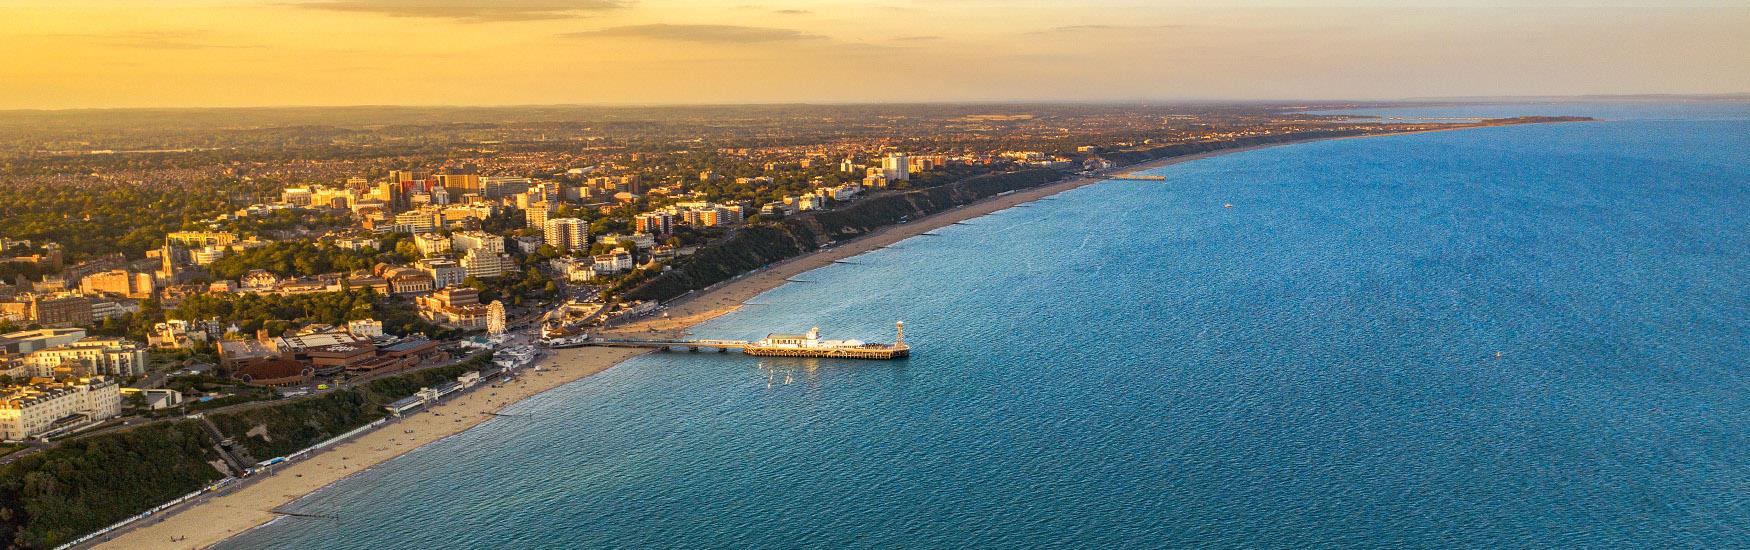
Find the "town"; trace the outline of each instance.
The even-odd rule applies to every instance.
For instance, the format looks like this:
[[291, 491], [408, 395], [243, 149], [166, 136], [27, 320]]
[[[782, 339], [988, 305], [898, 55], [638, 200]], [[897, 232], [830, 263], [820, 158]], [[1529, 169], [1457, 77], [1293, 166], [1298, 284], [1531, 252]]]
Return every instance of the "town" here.
[[[929, 107], [871, 113], [855, 106], [762, 118], [795, 123], [743, 128], [737, 114], [681, 112], [678, 120], [652, 119], [626, 131], [544, 121], [340, 131], [312, 146], [290, 137], [263, 146], [233, 130], [212, 130], [223, 150], [184, 147], [194, 129], [139, 143], [137, 136], [117, 136], [114, 144], [8, 143], [0, 228], [0, 462], [43, 461], [112, 437], [159, 461], [169, 474], [124, 489], [144, 500], [166, 501], [237, 479], [468, 389], [536, 368], [541, 347], [662, 313], [665, 303], [748, 271], [889, 225], [1065, 178], [1105, 177], [1125, 165], [1219, 149], [1330, 137], [1406, 132], [1449, 126], [1328, 118], [1279, 107], [1210, 108], [1031, 106]], [[142, 512], [120, 507], [100, 511], [105, 523], [39, 524], [31, 544], [54, 546]], [[412, 134], [436, 144], [414, 147]], [[857, 116], [874, 122], [832, 124]]]

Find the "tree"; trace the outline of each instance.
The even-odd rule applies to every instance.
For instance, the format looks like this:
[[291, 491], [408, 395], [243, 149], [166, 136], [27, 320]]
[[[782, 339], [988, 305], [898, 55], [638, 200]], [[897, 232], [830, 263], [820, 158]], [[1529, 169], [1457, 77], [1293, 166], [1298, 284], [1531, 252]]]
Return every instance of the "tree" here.
[[411, 240], [404, 240], [394, 244], [394, 252], [407, 261], [416, 261], [423, 258], [417, 247]]

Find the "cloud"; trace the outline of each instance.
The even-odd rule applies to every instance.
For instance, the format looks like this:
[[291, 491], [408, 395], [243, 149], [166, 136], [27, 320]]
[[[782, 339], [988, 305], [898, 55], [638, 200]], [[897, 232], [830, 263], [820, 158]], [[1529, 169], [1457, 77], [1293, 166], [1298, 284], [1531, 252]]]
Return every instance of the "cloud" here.
[[908, 36], [903, 36], [895, 37], [891, 40], [898, 41], [930, 41], [943, 39], [945, 37], [938, 35], [910, 35]]
[[626, 7], [623, 3], [611, 0], [324, 0], [322, 1], [293, 4], [298, 7], [323, 10], [362, 13], [399, 17], [439, 18], [474, 23], [547, 20], [573, 18], [583, 13], [611, 10]]
[[781, 9], [777, 10], [773, 10], [773, 13], [789, 15], [803, 15], [813, 13], [809, 10], [799, 9]]
[[707, 43], [758, 43], [825, 39], [826, 37], [790, 29], [729, 25], [693, 24], [647, 24], [604, 28], [596, 30], [565, 33], [560, 36], [572, 38], [599, 38], [603, 37], [626, 38], [640, 38], [656, 40]]

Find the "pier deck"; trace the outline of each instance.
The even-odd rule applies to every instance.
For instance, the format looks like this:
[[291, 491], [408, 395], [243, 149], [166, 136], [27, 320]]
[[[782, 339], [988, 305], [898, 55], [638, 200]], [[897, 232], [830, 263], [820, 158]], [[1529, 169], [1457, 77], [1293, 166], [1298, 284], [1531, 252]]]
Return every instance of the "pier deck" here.
[[1127, 173], [1114, 176], [1110, 179], [1119, 180], [1146, 181], [1164, 181], [1168, 178], [1164, 176], [1133, 173]]
[[904, 339], [904, 323], [898, 321], [895, 325], [897, 338], [893, 344], [867, 343], [856, 340], [826, 340], [820, 338], [820, 329], [816, 327], [803, 334], [772, 334], [758, 341], [710, 339], [573, 338], [545, 343], [551, 348], [566, 348], [587, 346], [701, 350], [715, 350], [721, 352], [735, 351], [754, 356], [838, 358], [889, 360], [909, 357], [909, 348]]

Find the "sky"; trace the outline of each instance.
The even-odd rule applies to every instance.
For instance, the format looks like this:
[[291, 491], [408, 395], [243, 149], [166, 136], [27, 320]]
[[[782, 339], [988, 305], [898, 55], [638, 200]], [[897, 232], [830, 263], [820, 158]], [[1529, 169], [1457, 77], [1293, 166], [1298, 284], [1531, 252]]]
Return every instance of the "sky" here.
[[1360, 100], [1468, 96], [1750, 92], [1750, 2], [1425, 1], [1209, 0], [1204, 1], [726, 0], [0, 0], [0, 109], [350, 105], [675, 104], [1012, 101], [1253, 100]]

